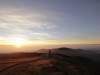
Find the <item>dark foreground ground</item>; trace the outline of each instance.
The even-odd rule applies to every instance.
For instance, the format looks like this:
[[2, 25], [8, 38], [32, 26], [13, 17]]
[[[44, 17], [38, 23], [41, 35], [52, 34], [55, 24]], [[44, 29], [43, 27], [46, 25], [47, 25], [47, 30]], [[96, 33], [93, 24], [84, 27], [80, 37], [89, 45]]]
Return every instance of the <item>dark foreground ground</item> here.
[[7, 58], [6, 57], [2, 59], [0, 59], [0, 75], [100, 75], [100, 71], [99, 62], [91, 60], [91, 59], [78, 56], [71, 57], [71, 56], [64, 55], [60, 54], [52, 54], [52, 56], [50, 57], [48, 57], [48, 54], [36, 53], [27, 53], [29, 54], [25, 53], [27, 54], [23, 53], [18, 53], [17, 55], [16, 53], [17, 57], [15, 55], [15, 59], [14, 56], [12, 59], [11, 57]]

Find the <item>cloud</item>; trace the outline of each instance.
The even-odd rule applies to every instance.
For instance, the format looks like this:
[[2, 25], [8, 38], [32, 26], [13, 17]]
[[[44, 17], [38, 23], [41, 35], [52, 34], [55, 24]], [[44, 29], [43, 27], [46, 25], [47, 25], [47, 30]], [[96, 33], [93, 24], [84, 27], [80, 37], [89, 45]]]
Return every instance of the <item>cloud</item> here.
[[43, 32], [45, 33], [32, 33], [35, 35], [46, 36], [50, 36], [50, 34]]
[[[44, 11], [40, 12], [39, 10], [37, 11], [32, 10], [34, 9], [30, 10], [32, 9], [29, 10], [28, 8], [17, 8], [9, 7], [7, 8], [0, 8], [0, 28], [4, 28], [7, 31], [8, 30], [12, 32], [12, 33], [9, 34], [9, 33], [7, 33], [8, 35], [7, 36], [8, 38], [3, 37], [2, 34], [4, 33], [1, 33], [1, 37], [2, 35], [4, 41], [6, 42], [9, 41], [9, 42], [12, 41], [13, 38], [17, 37], [25, 39], [29, 41], [29, 42], [32, 41], [32, 42], [37, 41], [39, 42], [40, 41], [44, 42], [54, 37], [46, 30], [44, 29], [52, 29], [57, 27], [58, 25], [56, 24], [66, 19], [65, 18], [66, 16], [68, 16], [63, 13], [51, 12], [53, 11], [49, 12], [50, 11], [46, 12]], [[1, 41], [2, 39], [0, 37], [0, 39]], [[37, 29], [37, 31], [34, 30]], [[42, 30], [44, 31], [39, 31]]]
[[58, 26], [56, 23], [56, 22], [60, 23], [58, 22], [62, 22], [67, 19], [65, 18], [68, 17], [68, 20], [70, 15], [70, 14], [56, 12], [50, 11], [46, 12], [48, 11], [44, 11], [34, 10], [34, 8], [30, 8], [30, 10], [27, 6], [26, 8], [24, 7], [19, 8], [15, 7], [10, 7], [6, 8], [8, 7], [2, 7], [4, 8], [0, 8], [0, 27], [10, 28], [14, 28], [27, 27], [25, 28], [29, 27], [43, 29], [49, 29], [54, 28]]
[[7, 28], [16, 28], [25, 27], [29, 27], [43, 29], [53, 28], [56, 27], [56, 24], [50, 21], [50, 22], [45, 20], [49, 19], [49, 16], [36, 12], [32, 13], [32, 11], [29, 11], [29, 14], [23, 13], [24, 12], [22, 11], [26, 9], [21, 9], [16, 8], [18, 9], [11, 8], [11, 10], [10, 8], [8, 12], [5, 8], [5, 11], [3, 8], [0, 12], [0, 27]]
[[[43, 22], [38, 20], [30, 20], [30, 18], [29, 17], [19, 16], [13, 16], [13, 17], [9, 15], [10, 16], [7, 15], [5, 16], [1, 16], [0, 21], [0, 27], [9, 28], [16, 28], [20, 27], [18, 28], [23, 27], [27, 27], [38, 28], [42, 29], [49, 28], [53, 28], [57, 26], [53, 23], [49, 22]], [[33, 18], [31, 19], [35, 19], [35, 18], [31, 16]]]

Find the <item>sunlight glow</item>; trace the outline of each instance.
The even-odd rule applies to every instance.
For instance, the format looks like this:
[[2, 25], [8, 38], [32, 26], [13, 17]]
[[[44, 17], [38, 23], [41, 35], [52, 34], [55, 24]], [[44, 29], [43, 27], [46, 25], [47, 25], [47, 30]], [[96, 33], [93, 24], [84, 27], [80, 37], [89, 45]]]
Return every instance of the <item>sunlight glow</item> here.
[[17, 46], [18, 47], [19, 47], [24, 44], [24, 41], [21, 39], [15, 39], [17, 40], [13, 40], [13, 44]]

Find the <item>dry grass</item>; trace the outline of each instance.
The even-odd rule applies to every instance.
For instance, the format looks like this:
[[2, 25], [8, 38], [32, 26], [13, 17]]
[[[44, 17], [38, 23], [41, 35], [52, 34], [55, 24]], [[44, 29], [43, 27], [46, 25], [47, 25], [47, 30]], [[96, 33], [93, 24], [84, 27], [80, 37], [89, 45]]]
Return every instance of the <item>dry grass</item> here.
[[[90, 66], [88, 69], [87, 67], [82, 64], [84, 63], [77, 63], [79, 62], [73, 59], [68, 57], [64, 58], [60, 56], [56, 56], [53, 58], [54, 57], [50, 58], [47, 58], [46, 56], [46, 59], [44, 55], [42, 58], [43, 59], [41, 59], [34, 61], [26, 63], [23, 64], [15, 68], [11, 71], [6, 74], [9, 75], [98, 75], [98, 73], [93, 70], [91, 70]], [[39, 57], [27, 58], [23, 58], [17, 59], [19, 60], [15, 59], [9, 59], [9, 61], [7, 60], [5, 60], [5, 62], [8, 61], [10, 63], [17, 63], [21, 62], [26, 61], [33, 60], [38, 58], [42, 56], [37, 56]], [[15, 61], [17, 60], [17, 62]]]
[[6, 68], [19, 63], [28, 61], [35, 60], [41, 56], [41, 55], [45, 55], [44, 54], [36, 53], [21, 53], [20, 51], [20, 53], [6, 54], [0, 54], [0, 71], [1, 71]]
[[[8, 73], [8, 75], [68, 75], [68, 71], [70, 74], [72, 69], [69, 69], [70, 67], [69, 68], [65, 67], [69, 64], [65, 62], [67, 61], [64, 62], [60, 61], [58, 62], [57, 60], [53, 59], [44, 59], [34, 62], [28, 63], [21, 66]], [[75, 66], [73, 65], [72, 65], [73, 67]], [[73, 70], [75, 70], [74, 67]]]
[[[51, 58], [44, 59], [46, 58], [33, 62], [29, 62], [31, 63], [24, 64], [16, 68], [7, 74], [8, 75], [95, 75], [90, 72], [90, 70], [89, 70], [84, 66], [83, 66], [80, 64], [75, 64], [77, 63], [73, 64], [73, 62], [66, 59], [67, 60], [61, 60], [61, 58], [56, 60], [57, 59]], [[75, 61], [74, 59], [73, 61]], [[96, 75], [98, 74], [94, 74]]]
[[24, 58], [20, 58], [10, 59], [0, 60], [0, 71], [6, 68], [16, 64], [19, 63], [28, 61], [35, 60], [39, 57], [37, 55], [36, 57]]

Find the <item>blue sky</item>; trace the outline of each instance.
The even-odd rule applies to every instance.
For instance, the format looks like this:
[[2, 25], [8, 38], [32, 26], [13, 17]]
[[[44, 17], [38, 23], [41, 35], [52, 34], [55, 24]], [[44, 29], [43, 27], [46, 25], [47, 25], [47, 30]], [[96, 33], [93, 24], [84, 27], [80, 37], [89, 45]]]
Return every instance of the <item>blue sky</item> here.
[[100, 0], [0, 0], [0, 44], [15, 44], [13, 43], [17, 40], [23, 41], [26, 44], [53, 44], [51, 45], [56, 44], [100, 44]]

